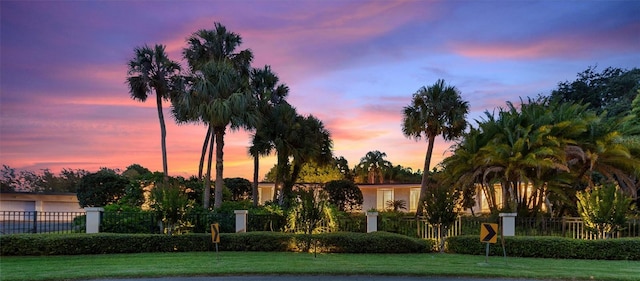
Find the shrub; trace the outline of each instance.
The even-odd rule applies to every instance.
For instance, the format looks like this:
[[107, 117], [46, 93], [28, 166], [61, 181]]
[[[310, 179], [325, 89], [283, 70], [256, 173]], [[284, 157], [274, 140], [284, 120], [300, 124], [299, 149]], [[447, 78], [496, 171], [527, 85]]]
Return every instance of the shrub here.
[[[124, 234], [101, 233], [97, 234], [28, 234], [6, 235], [0, 236], [0, 256], [56, 255], [105, 254], [124, 253], [157, 252], [210, 251], [214, 248], [210, 234], [165, 235], [157, 234]], [[379, 232], [370, 234], [358, 233], [334, 233], [313, 235], [322, 252], [357, 253], [410, 253], [431, 251], [433, 243], [396, 234]], [[251, 232], [249, 233], [220, 233], [219, 251], [302, 251], [306, 236], [299, 234], [268, 232]]]
[[362, 233], [338, 232], [336, 233], [327, 233], [315, 235], [313, 239], [317, 241], [318, 247], [320, 247], [320, 251], [336, 253], [421, 253], [430, 252], [433, 248], [434, 242], [430, 240], [424, 240], [410, 237], [403, 235], [385, 232]]
[[105, 206], [111, 203], [116, 202], [123, 196], [125, 195], [125, 190], [130, 181], [125, 177], [117, 174], [115, 171], [104, 168], [97, 172], [88, 174], [82, 177], [77, 186], [77, 197], [81, 207], [90, 207]]
[[[601, 240], [583, 240], [558, 237], [548, 237], [526, 236], [524, 237], [505, 237], [505, 247], [507, 256], [524, 257], [549, 258], [601, 259], [606, 260], [640, 260], [640, 238], [628, 238]], [[447, 240], [446, 252], [453, 253], [479, 255], [485, 255], [485, 249], [486, 245], [480, 241], [478, 236], [463, 236], [449, 237]], [[502, 246], [500, 242], [490, 246], [490, 255], [503, 255]]]

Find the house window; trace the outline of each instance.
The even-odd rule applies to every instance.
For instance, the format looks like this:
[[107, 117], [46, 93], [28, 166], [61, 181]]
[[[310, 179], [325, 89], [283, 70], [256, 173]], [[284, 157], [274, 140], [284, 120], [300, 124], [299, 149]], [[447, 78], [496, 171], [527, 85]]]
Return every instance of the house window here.
[[415, 212], [417, 209], [419, 203], [420, 193], [420, 188], [411, 188], [410, 190], [410, 194], [409, 211], [411, 212]]
[[393, 189], [378, 189], [377, 192], [377, 204], [376, 209], [381, 210], [386, 210], [387, 206], [386, 205], [388, 201], [393, 201], [394, 199]]

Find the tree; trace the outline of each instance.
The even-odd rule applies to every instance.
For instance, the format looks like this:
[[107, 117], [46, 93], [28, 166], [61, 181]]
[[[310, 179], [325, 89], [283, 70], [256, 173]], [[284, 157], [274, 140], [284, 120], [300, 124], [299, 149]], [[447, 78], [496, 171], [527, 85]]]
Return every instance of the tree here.
[[138, 164], [133, 164], [129, 166], [128, 166], [126, 170], [122, 173], [122, 175], [130, 179], [134, 179], [140, 176], [153, 173], [150, 170]]
[[574, 81], [566, 81], [558, 84], [558, 89], [553, 90], [550, 97], [553, 101], [558, 102], [588, 104], [589, 108], [595, 110], [599, 113], [606, 112], [607, 116], [611, 117], [624, 115], [630, 111], [632, 101], [640, 88], [640, 69], [625, 70], [617, 68], [609, 67], [597, 74], [596, 67], [590, 67], [578, 74], [578, 78]]
[[160, 122], [161, 134], [161, 142], [163, 165], [163, 170], [165, 177], [165, 181], [168, 180], [168, 170], [166, 144], [166, 130], [162, 105], [162, 99], [166, 100], [170, 98], [175, 89], [173, 84], [179, 76], [181, 68], [178, 63], [170, 60], [166, 54], [164, 45], [157, 45], [153, 48], [146, 46], [134, 48], [134, 57], [128, 63], [127, 82], [132, 99], [144, 102], [147, 99], [148, 95], [155, 91], [158, 116]]
[[170, 235], [180, 228], [180, 224], [186, 214], [188, 209], [193, 207], [192, 204], [184, 190], [184, 187], [180, 186], [177, 180], [172, 178], [169, 183], [158, 184], [152, 189], [150, 198], [151, 202], [150, 206], [154, 211], [160, 223], [161, 232]]
[[348, 161], [342, 156], [338, 157], [334, 157], [335, 165], [339, 171], [343, 174], [343, 178], [347, 180], [353, 181], [354, 179], [354, 174], [352, 170], [349, 167]]
[[372, 183], [372, 184], [384, 182], [384, 173], [392, 167], [391, 163], [383, 158], [387, 157], [386, 153], [375, 150], [377, 151], [369, 151], [360, 161], [355, 170], [367, 178], [366, 183]]
[[280, 137], [274, 137], [278, 156], [278, 171], [277, 176], [281, 181], [283, 185], [279, 200], [281, 206], [288, 207], [293, 195], [293, 188], [298, 181], [303, 166], [308, 163], [314, 163], [319, 166], [329, 165], [333, 159], [332, 150], [333, 143], [331, 139], [329, 131], [325, 129], [323, 123], [318, 119], [311, 115], [305, 117], [298, 115], [290, 125], [284, 129], [284, 134]]
[[235, 51], [242, 42], [240, 35], [228, 31], [221, 23], [216, 23], [213, 30], [199, 30], [187, 39], [188, 46], [183, 53], [190, 67], [192, 76], [187, 80], [191, 81], [190, 88], [182, 94], [175, 106], [179, 119], [195, 122], [203, 122], [208, 126], [208, 130], [203, 147], [203, 160], [208, 146], [209, 155], [203, 203], [205, 208], [209, 208], [211, 169], [212, 165], [213, 143], [216, 143], [216, 170], [214, 208], [218, 208], [222, 205], [223, 175], [223, 159], [224, 137], [228, 126], [233, 130], [244, 128], [248, 129], [255, 126], [257, 116], [254, 111], [254, 104], [249, 88], [250, 64], [254, 54], [249, 50]]
[[242, 178], [237, 177], [235, 178], [225, 178], [224, 181], [225, 185], [231, 193], [231, 197], [233, 201], [238, 201], [247, 199], [251, 197], [252, 184], [249, 180]]
[[385, 171], [384, 176], [386, 182], [393, 183], [417, 183], [421, 181], [422, 176], [422, 172], [419, 170], [415, 172], [409, 167], [405, 167], [401, 165], [392, 165]]
[[77, 196], [81, 207], [92, 207], [105, 206], [111, 203], [116, 202], [125, 194], [126, 188], [129, 183], [127, 178], [117, 174], [114, 170], [103, 168], [97, 172], [88, 174], [82, 177], [77, 188]]
[[440, 183], [434, 180], [430, 180], [430, 189], [428, 187], [424, 202], [423, 200], [425, 215], [427, 220], [431, 225], [436, 227], [439, 235], [438, 241], [439, 243], [438, 248], [442, 254], [444, 251], [444, 245], [449, 229], [458, 218], [460, 211], [459, 207], [460, 195], [458, 191]]
[[608, 183], [604, 185], [599, 185], [587, 190], [578, 193], [578, 205], [579, 213], [587, 229], [596, 235], [600, 239], [610, 238], [612, 234], [622, 228], [626, 222], [630, 210], [630, 206], [632, 199], [621, 192], [619, 188], [614, 184]]
[[25, 170], [19, 171], [4, 164], [0, 172], [0, 182], [1, 192], [25, 192], [40, 193], [44, 192], [55, 193], [75, 193], [77, 184], [84, 175], [88, 174], [86, 170], [78, 169], [74, 170], [65, 168], [57, 175], [52, 172], [48, 169], [42, 169], [40, 173]]
[[[466, 117], [469, 110], [469, 106], [468, 102], [462, 100], [460, 92], [453, 86], [445, 85], [445, 81], [439, 78], [434, 85], [427, 87], [422, 87], [414, 94], [410, 105], [405, 107], [403, 111], [402, 131], [405, 136], [419, 141], [423, 136], [427, 141], [428, 146], [425, 158], [424, 171], [421, 183], [420, 197], [422, 201], [427, 191], [428, 178], [432, 153], [436, 136], [442, 135], [445, 141], [452, 140], [461, 136], [467, 126]], [[423, 204], [419, 204], [416, 215], [422, 214]]]
[[323, 188], [327, 193], [329, 202], [337, 207], [341, 211], [354, 211], [362, 209], [363, 199], [362, 191], [360, 189], [353, 181], [343, 179], [341, 180], [336, 180], [330, 181], [325, 184]]
[[273, 107], [285, 101], [290, 89], [284, 84], [278, 84], [279, 79], [271, 70], [268, 65], [261, 69], [254, 68], [251, 72], [251, 89], [254, 100], [256, 103], [255, 105], [261, 118], [258, 119], [252, 139], [252, 143], [249, 152], [254, 159], [254, 170], [252, 192], [253, 203], [256, 207], [259, 201], [258, 194], [259, 156], [266, 156], [270, 154], [274, 147], [273, 140], [269, 138], [266, 132], [269, 128], [270, 124], [265, 121], [269, 119], [269, 115], [273, 114]]
[[311, 244], [311, 234], [321, 232], [329, 232], [337, 227], [332, 211], [328, 203], [326, 194], [320, 189], [312, 187], [301, 187], [296, 191], [297, 201], [289, 214], [287, 229], [293, 232], [301, 232], [306, 234], [307, 240], [305, 251], [309, 251]]
[[[298, 181], [302, 183], [317, 184], [324, 184], [331, 181], [337, 180], [341, 180], [345, 177], [338, 169], [337, 167], [331, 165], [327, 165], [319, 166], [313, 162], [308, 162], [303, 165], [301, 170], [299, 174]], [[276, 177], [277, 165], [274, 165], [265, 176], [265, 181], [274, 182]]]

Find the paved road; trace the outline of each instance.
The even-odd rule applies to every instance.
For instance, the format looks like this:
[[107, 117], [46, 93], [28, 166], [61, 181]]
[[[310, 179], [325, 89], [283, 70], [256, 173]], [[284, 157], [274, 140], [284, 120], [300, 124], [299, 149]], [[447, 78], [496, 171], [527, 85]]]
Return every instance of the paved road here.
[[476, 278], [454, 277], [426, 277], [404, 276], [375, 276], [359, 275], [349, 276], [345, 275], [337, 276], [326, 275], [304, 276], [289, 276], [274, 275], [270, 276], [228, 276], [206, 277], [173, 277], [151, 278], [129, 279], [95, 279], [89, 281], [330, 281], [397, 281], [459, 281], [465, 280], [474, 281], [541, 281], [532, 279], [492, 279]]

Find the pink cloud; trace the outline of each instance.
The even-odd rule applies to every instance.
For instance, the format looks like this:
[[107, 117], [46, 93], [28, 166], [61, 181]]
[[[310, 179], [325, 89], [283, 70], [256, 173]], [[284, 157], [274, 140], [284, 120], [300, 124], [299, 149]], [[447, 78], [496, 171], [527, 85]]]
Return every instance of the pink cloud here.
[[[493, 59], [531, 59], [564, 57], [575, 58], [580, 58], [589, 57], [595, 53], [599, 53], [604, 51], [608, 53], [627, 52], [635, 52], [640, 41], [637, 35], [640, 30], [640, 23], [633, 22], [629, 24], [609, 30], [586, 30], [579, 32], [572, 30], [566, 30], [567, 33], [551, 35], [547, 37], [534, 38], [529, 40], [493, 42], [484, 43], [464, 40], [452, 43], [450, 45], [454, 52], [467, 57]], [[635, 37], [636, 39], [628, 40]]]

